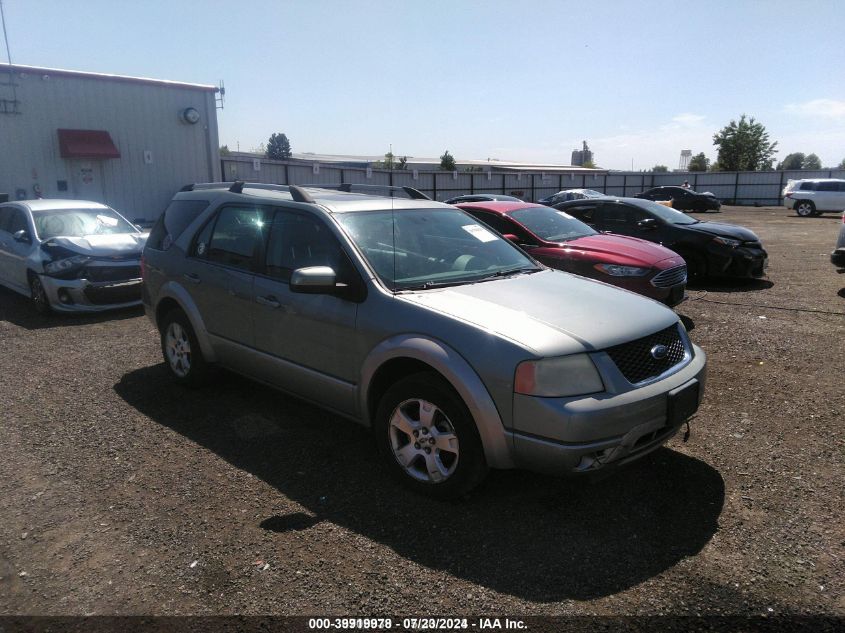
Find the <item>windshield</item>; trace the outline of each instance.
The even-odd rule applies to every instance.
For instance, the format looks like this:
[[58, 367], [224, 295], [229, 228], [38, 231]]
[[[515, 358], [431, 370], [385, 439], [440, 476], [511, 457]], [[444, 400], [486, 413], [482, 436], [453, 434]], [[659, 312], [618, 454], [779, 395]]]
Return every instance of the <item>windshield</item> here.
[[664, 221], [671, 224], [681, 225], [694, 224], [700, 221], [691, 218], [682, 212], [658, 203], [645, 200], [639, 200], [637, 205], [655, 215]]
[[55, 237], [82, 237], [90, 235], [105, 234], [136, 233], [138, 229], [111, 209], [103, 208], [101, 209], [61, 209], [36, 211], [32, 213], [36, 231], [41, 240], [45, 240]]
[[523, 225], [536, 235], [544, 240], [556, 242], [565, 241], [585, 236], [597, 234], [597, 232], [584, 223], [562, 211], [557, 211], [548, 207], [530, 207], [510, 212], [510, 217]]
[[383, 211], [342, 213], [334, 215], [364, 255], [383, 282], [393, 290], [421, 289], [447, 285], [454, 285], [538, 270], [536, 264], [511, 244], [466, 214], [456, 209], [429, 209], [403, 210], [397, 212]]

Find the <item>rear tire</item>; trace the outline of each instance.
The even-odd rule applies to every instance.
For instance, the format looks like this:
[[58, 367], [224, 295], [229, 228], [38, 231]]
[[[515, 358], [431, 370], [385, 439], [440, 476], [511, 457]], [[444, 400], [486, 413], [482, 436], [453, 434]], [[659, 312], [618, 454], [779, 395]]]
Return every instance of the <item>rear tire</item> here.
[[487, 472], [483, 449], [476, 425], [465, 404], [448, 383], [434, 372], [421, 372], [401, 379], [388, 389], [379, 401], [373, 427], [378, 450], [394, 477], [417, 492], [440, 499], [454, 499], [464, 495], [481, 483]]
[[809, 217], [816, 214], [815, 206], [813, 202], [808, 200], [803, 200], [796, 203], [795, 207], [796, 214], [801, 217]]
[[177, 382], [189, 387], [199, 387], [208, 379], [209, 367], [204, 358], [198, 341], [188, 318], [182, 310], [174, 309], [166, 314], [160, 325], [161, 347], [164, 360], [171, 374]]
[[52, 312], [51, 304], [38, 274], [30, 272], [29, 276], [30, 298], [34, 309], [38, 314], [46, 316]]

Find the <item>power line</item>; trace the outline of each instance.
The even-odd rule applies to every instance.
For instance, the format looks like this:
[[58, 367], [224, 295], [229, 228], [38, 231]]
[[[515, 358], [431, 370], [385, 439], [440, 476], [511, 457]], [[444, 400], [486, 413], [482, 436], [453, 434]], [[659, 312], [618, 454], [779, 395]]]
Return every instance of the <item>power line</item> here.
[[811, 313], [841, 316], [845, 316], [845, 313], [841, 312], [830, 311], [810, 308], [796, 307], [777, 306], [753, 303], [741, 303], [722, 301], [706, 298], [707, 291], [700, 291], [699, 295], [690, 297], [690, 301], [702, 301], [716, 304], [758, 308], [763, 309], [780, 310], [785, 311]]
[[13, 78], [14, 70], [12, 62], [8, 37], [4, 10], [2, 0], [0, 0], [0, 22], [2, 22], [2, 28], [9, 66], [9, 84], [12, 89], [12, 99], [13, 97], [12, 111], [17, 114], [17, 107], [18, 105], [16, 91], [16, 85]]

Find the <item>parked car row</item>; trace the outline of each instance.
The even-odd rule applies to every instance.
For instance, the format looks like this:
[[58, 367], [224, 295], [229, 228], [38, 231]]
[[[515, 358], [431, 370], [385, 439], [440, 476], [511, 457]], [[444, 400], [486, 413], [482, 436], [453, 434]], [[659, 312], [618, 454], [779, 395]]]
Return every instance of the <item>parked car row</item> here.
[[237, 371], [371, 427], [380, 450], [396, 477], [417, 490], [446, 498], [463, 494], [480, 482], [488, 468], [520, 467], [551, 473], [589, 473], [626, 464], [664, 444], [697, 409], [704, 389], [705, 354], [691, 342], [676, 313], [617, 285], [674, 306], [683, 298], [688, 266], [693, 273], [757, 275], [765, 266], [765, 253], [754, 234], [740, 227], [696, 221], [680, 212], [639, 198], [584, 197], [550, 206], [518, 201], [459, 201], [458, 207], [427, 200], [418, 192], [407, 198], [310, 187], [251, 185], [240, 182], [189, 186], [175, 196], [148, 235], [106, 205], [68, 200], [25, 201], [0, 205], [0, 281], [32, 299], [38, 311], [98, 310], [142, 303], [159, 331], [163, 357], [176, 382], [199, 385], [214, 364]]
[[550, 267], [606, 282], [644, 295], [673, 306], [683, 301], [687, 278], [685, 262], [678, 254], [657, 244], [631, 237], [601, 233], [567, 213], [540, 204], [504, 202], [474, 202], [458, 206], [528, 252], [533, 257]]

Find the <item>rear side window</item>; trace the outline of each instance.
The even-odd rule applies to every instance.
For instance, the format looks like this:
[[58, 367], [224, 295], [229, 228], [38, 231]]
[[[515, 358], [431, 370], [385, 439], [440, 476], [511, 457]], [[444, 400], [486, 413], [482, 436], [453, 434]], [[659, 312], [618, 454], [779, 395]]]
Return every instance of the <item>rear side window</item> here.
[[209, 201], [197, 200], [173, 200], [155, 224], [147, 240], [147, 246], [157, 250], [167, 250], [173, 242], [182, 234], [189, 224], [201, 214], [209, 205]]
[[257, 207], [251, 207], [229, 206], [221, 210], [214, 225], [207, 248], [201, 253], [202, 243], [198, 242], [196, 247], [198, 255], [203, 256], [210, 261], [239, 268], [250, 269], [252, 265], [253, 255], [262, 224], [262, 211]]
[[835, 182], [821, 182], [817, 184], [816, 191], [825, 191], [830, 192], [835, 191], [839, 191], [839, 183]]
[[812, 182], [804, 182], [800, 184], [799, 190], [806, 191], [812, 191], [816, 190], [816, 183]]
[[575, 216], [585, 222], [589, 223], [594, 222], [594, 217], [596, 205], [592, 204], [587, 205], [576, 205], [564, 207], [558, 209]]

